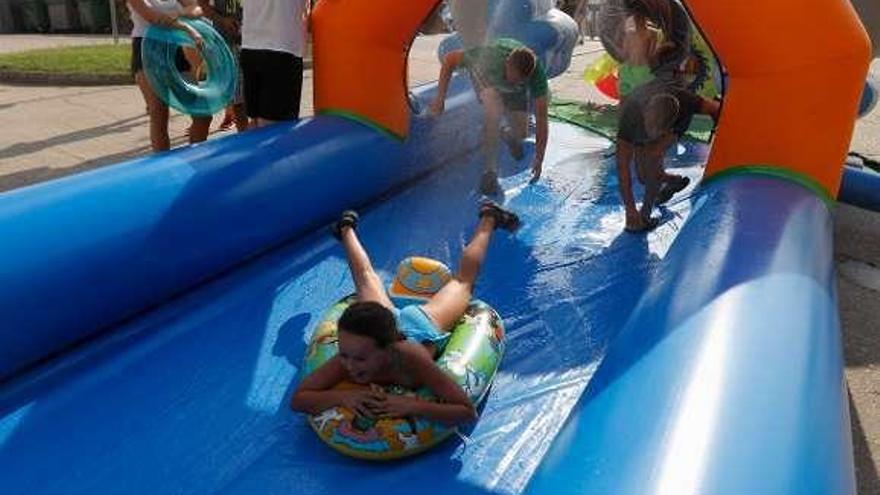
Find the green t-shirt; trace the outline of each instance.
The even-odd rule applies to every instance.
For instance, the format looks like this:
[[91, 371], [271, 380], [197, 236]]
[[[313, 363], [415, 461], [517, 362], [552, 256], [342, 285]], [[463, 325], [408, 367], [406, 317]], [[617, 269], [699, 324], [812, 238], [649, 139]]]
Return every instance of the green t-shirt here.
[[464, 65], [469, 68], [480, 83], [493, 88], [503, 95], [507, 95], [528, 92], [535, 98], [547, 96], [548, 92], [548, 83], [546, 73], [540, 60], [536, 61], [536, 66], [530, 78], [517, 85], [512, 84], [505, 79], [505, 62], [514, 50], [526, 46], [516, 40], [505, 38], [499, 38], [485, 46], [475, 47], [464, 52]]

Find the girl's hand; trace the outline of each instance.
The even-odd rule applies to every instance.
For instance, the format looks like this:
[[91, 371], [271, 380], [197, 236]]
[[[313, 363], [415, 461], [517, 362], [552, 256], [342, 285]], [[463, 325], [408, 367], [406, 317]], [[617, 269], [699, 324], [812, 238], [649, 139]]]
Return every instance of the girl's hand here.
[[376, 417], [376, 412], [382, 399], [381, 395], [371, 390], [351, 390], [342, 392], [341, 393], [340, 401], [343, 407], [347, 408], [355, 413], [371, 419]]
[[204, 49], [204, 40], [200, 33], [193, 28], [187, 25], [187, 33], [193, 40], [197, 49], [201, 51]]
[[196, 5], [185, 6], [182, 10], [182, 16], [192, 18], [203, 17], [204, 13], [200, 6]]
[[374, 410], [378, 417], [383, 418], [397, 418], [417, 415], [418, 406], [420, 401], [417, 398], [392, 395], [387, 395], [378, 405]]
[[168, 28], [170, 28], [174, 26], [176, 22], [176, 18], [165, 14], [159, 14], [156, 20], [155, 24]]

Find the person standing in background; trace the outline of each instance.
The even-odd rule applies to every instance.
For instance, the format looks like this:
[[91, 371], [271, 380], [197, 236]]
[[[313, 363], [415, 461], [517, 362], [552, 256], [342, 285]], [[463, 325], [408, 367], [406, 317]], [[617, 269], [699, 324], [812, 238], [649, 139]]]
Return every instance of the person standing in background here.
[[308, 0], [243, 0], [243, 7], [241, 65], [244, 82], [244, 99], [247, 116], [252, 120], [251, 127], [259, 127], [280, 121], [296, 120], [299, 116], [307, 35], [307, 21], [310, 9]]
[[220, 126], [220, 130], [226, 130], [234, 123], [238, 132], [242, 132], [248, 128], [248, 120], [244, 105], [243, 84], [243, 78], [240, 65], [242, 8], [240, 0], [199, 0], [199, 4], [207, 17], [211, 21], [221, 34], [232, 52], [238, 65], [236, 91], [232, 103], [226, 109], [223, 121]]
[[[179, 21], [180, 17], [198, 18], [204, 13], [194, 0], [127, 0], [133, 26], [131, 34], [132, 42], [131, 72], [145, 100], [149, 117], [149, 132], [152, 150], [156, 152], [170, 150], [170, 139], [168, 130], [169, 116], [169, 108], [155, 93], [144, 72], [141, 51], [143, 37], [151, 24], [185, 31], [198, 46], [204, 42], [198, 32], [188, 25]], [[206, 141], [212, 120], [210, 116], [192, 116], [192, 123], [189, 133], [189, 143]], [[189, 72], [191, 67], [182, 49], [177, 51], [175, 61], [178, 71]]]

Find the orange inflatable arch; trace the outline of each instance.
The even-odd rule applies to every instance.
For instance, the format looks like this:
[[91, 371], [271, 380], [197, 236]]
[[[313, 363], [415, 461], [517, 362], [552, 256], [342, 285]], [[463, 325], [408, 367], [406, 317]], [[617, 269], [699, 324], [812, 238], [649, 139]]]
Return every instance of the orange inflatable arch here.
[[[838, 192], [843, 162], [851, 140], [858, 103], [870, 61], [870, 41], [849, 0], [685, 0], [696, 22], [702, 28], [728, 74], [724, 105], [707, 169], [706, 178], [739, 171], [759, 172], [785, 176], [808, 186], [829, 198]], [[401, 138], [407, 137], [410, 118], [406, 70], [409, 47], [419, 26], [438, 4], [440, 0], [320, 0], [313, 12], [311, 21], [314, 37], [315, 108], [320, 113], [341, 114], [364, 122]]]

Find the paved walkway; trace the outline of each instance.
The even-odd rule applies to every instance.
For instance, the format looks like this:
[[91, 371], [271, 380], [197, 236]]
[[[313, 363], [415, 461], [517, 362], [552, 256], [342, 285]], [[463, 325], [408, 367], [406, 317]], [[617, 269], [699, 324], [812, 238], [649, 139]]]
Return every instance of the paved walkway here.
[[[149, 150], [146, 115], [142, 98], [135, 86], [83, 87], [32, 87], [0, 85], [0, 191], [6, 190], [146, 154]], [[840, 303], [845, 342], [846, 374], [851, 396], [853, 432], [860, 494], [880, 494], [880, 335], [880, 268], [880, 215], [840, 204], [836, 211], [836, 249]], [[555, 96], [596, 100], [601, 97], [581, 81], [582, 69], [600, 52], [597, 43], [588, 43], [577, 48], [571, 70], [551, 83]], [[0, 52], [72, 44], [113, 42], [106, 36], [70, 36], [0, 35]], [[417, 39], [411, 54], [409, 76], [412, 85], [433, 81], [437, 76], [436, 48], [442, 36], [428, 36]], [[855, 150], [880, 159], [880, 113], [879, 109], [858, 123], [852, 145]], [[170, 126], [174, 146], [183, 144], [188, 118], [175, 113]], [[304, 83], [303, 115], [312, 114], [312, 73], [307, 70]], [[875, 61], [873, 71], [880, 75], [880, 62]], [[215, 131], [213, 137], [225, 134]]]
[[[18, 34], [17, 34], [0, 34], [0, 53], [5, 53], [36, 49], [55, 48], [67, 46], [77, 46], [97, 44], [107, 44], [115, 42], [111, 35], [104, 35], [75, 34], [67, 35]], [[119, 36], [119, 42], [129, 44], [129, 38], [125, 35]]]
[[[143, 100], [136, 86], [71, 87], [15, 86], [0, 84], [0, 143], [0, 191], [7, 190], [150, 153], [146, 111]], [[439, 70], [436, 53], [442, 35], [418, 37], [411, 52], [408, 78], [413, 86], [436, 80]], [[581, 82], [580, 75], [588, 62], [599, 53], [598, 43], [589, 43], [579, 47], [569, 74], [552, 81], [554, 93], [565, 97], [582, 99], [589, 95], [594, 99], [601, 97]], [[0, 45], [6, 47], [18, 42], [24, 47], [70, 44], [82, 39], [97, 43], [111, 42], [108, 37], [84, 37], [64, 36], [57, 40], [55, 36], [0, 35]], [[173, 147], [186, 144], [186, 129], [191, 121], [185, 116], [173, 111], [169, 127]], [[302, 115], [313, 115], [312, 88], [312, 71], [306, 70], [304, 77]], [[226, 134], [215, 130], [222, 116], [215, 117], [213, 137]]]

